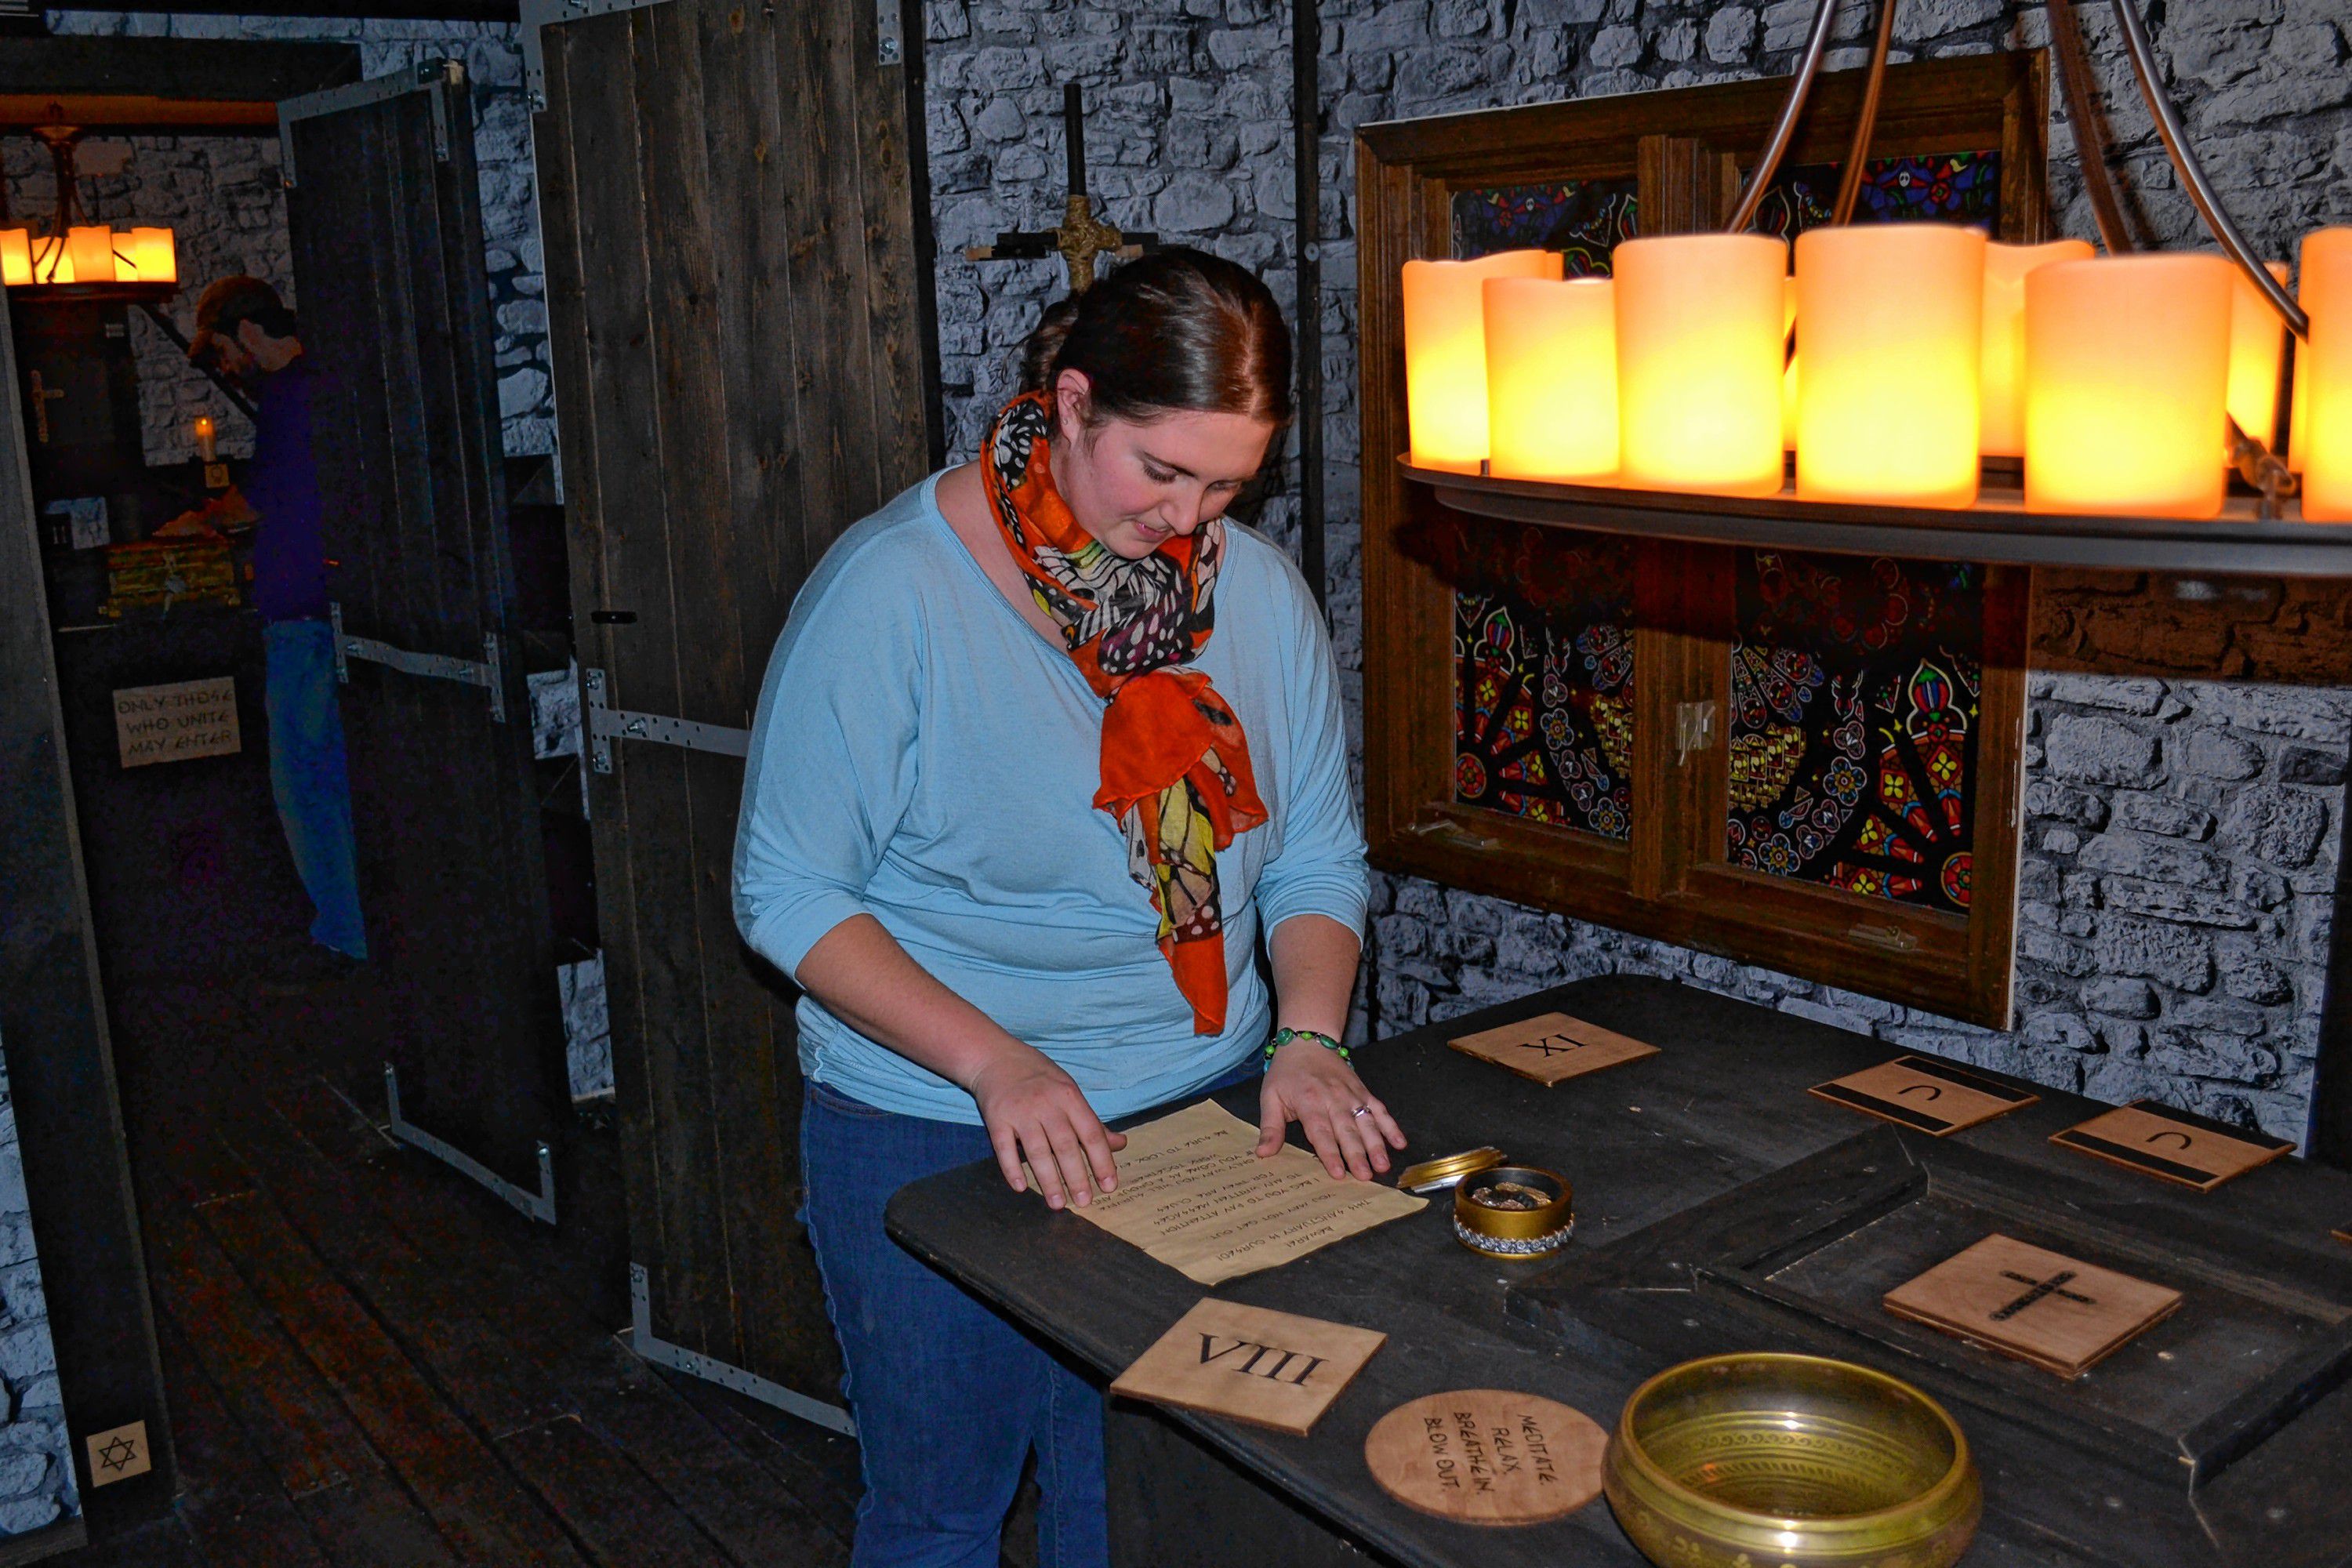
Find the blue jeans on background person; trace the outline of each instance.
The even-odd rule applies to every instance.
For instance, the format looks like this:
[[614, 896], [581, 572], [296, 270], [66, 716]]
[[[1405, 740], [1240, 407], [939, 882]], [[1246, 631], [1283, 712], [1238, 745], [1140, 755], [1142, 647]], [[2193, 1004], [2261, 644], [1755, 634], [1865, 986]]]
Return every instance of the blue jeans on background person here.
[[298, 874], [317, 911], [310, 934], [314, 941], [356, 960], [367, 958], [367, 943], [358, 897], [355, 847], [344, 741], [340, 718], [331, 626], [324, 620], [271, 622], [264, 626], [269, 761], [274, 797]]
[[[801, 1134], [806, 1226], [820, 1265], [828, 1313], [845, 1355], [845, 1391], [858, 1429], [864, 1491], [857, 1509], [852, 1568], [999, 1568], [1001, 1531], [1029, 1450], [1035, 1448], [1042, 1497], [1038, 1521], [1040, 1568], [1105, 1568], [1108, 1562], [1102, 1391], [886, 1236], [882, 1214], [897, 1185], [995, 1155], [984, 1128], [884, 1112], [813, 1081], [806, 1084]], [[1262, 1064], [1254, 1058], [1213, 1088], [1251, 1076]]]

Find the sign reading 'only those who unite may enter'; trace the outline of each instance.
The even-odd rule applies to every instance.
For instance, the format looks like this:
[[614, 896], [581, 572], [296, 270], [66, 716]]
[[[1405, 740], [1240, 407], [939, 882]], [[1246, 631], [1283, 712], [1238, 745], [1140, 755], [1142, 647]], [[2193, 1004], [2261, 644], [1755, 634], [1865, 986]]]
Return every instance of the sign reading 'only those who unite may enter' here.
[[239, 752], [241, 742], [234, 678], [222, 677], [156, 686], [119, 689], [112, 694], [121, 767], [126, 768]]

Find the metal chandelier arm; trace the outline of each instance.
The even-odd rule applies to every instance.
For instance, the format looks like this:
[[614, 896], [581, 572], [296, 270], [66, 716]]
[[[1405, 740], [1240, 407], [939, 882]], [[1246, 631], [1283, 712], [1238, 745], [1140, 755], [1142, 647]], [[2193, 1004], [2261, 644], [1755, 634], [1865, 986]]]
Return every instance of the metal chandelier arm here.
[[1751, 221], [1787, 150], [1827, 47], [1838, 0], [1819, 0], [1812, 26], [1779, 118], [1752, 176], [1726, 227], [1726, 233], [1743, 232]]
[[2096, 85], [2092, 78], [2082, 34], [2070, 0], [2048, 0], [2048, 16], [2058, 59], [2062, 91], [2075, 134], [2077, 159], [2099, 237], [2110, 255], [2124, 255], [2134, 248], [2108, 170], [2105, 138], [2098, 121], [2099, 104]]
[[1883, 0], [1864, 94], [1845, 168], [1843, 173], [1832, 218], [1833, 225], [1849, 224], [1858, 197], [1876, 121], [1891, 44], [1893, 26], [1899, 0]]
[[2309, 339], [2309, 318], [2254, 254], [2217, 198], [2192, 151], [2176, 111], [2160, 85], [2150, 41], [2134, 0], [2115, 0], [2115, 8], [2143, 99], [2148, 106], [2167, 153], [2207, 227], [2299, 339]]

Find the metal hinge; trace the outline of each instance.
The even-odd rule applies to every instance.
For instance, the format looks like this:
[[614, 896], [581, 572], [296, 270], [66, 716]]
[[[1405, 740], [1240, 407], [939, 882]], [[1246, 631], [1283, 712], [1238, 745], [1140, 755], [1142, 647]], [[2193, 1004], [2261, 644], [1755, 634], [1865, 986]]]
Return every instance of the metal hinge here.
[[397, 72], [287, 100], [278, 104], [282, 182], [289, 189], [298, 184], [292, 127], [295, 121], [373, 104], [419, 90], [429, 92], [434, 155], [436, 163], [446, 163], [450, 157], [452, 121], [449, 108], [450, 89], [463, 88], [467, 80], [463, 63], [453, 58], [422, 63], [404, 72]]
[[520, 0], [520, 34], [524, 59], [525, 88], [532, 111], [544, 111], [548, 106], [541, 28], [604, 15], [647, 8], [666, 0]]
[[904, 49], [900, 0], [875, 0], [877, 24], [877, 61], [884, 66], [898, 66], [904, 61]]
[[1675, 728], [1678, 765], [1685, 763], [1693, 753], [1711, 750], [1715, 744], [1718, 714], [1717, 704], [1712, 700], [1678, 703], [1675, 708]]
[[1417, 837], [1443, 839], [1459, 847], [1483, 851], [1498, 847], [1500, 841], [1496, 837], [1479, 833], [1468, 826], [1445, 818], [1407, 824], [1403, 831]]
[[1896, 926], [1858, 923], [1849, 929], [1848, 936], [1853, 941], [1890, 952], [1907, 952], [1916, 950], [1919, 945], [1918, 937]]
[[767, 1404], [831, 1431], [854, 1437], [857, 1430], [848, 1412], [798, 1393], [758, 1374], [657, 1338], [652, 1330], [649, 1276], [645, 1265], [632, 1262], [629, 1268], [633, 1319], [630, 1343], [635, 1353], [648, 1362], [715, 1383]]
[[740, 757], [748, 756], [751, 731], [665, 716], [627, 711], [608, 707], [606, 674], [601, 668], [590, 668], [583, 671], [586, 723], [593, 770], [602, 774], [613, 772], [612, 742], [616, 739], [636, 740]]
[[413, 676], [450, 680], [484, 688], [488, 692], [491, 721], [503, 724], [507, 718], [500, 638], [495, 632], [484, 635], [485, 658], [478, 662], [451, 656], [414, 652], [377, 640], [345, 633], [339, 602], [330, 604], [336, 677], [340, 685], [349, 683], [348, 661], [354, 659], [380, 664]]
[[542, 1140], [535, 1143], [540, 1188], [535, 1194], [503, 1179], [460, 1149], [404, 1120], [395, 1068], [387, 1062], [383, 1068], [388, 1110], [387, 1134], [439, 1159], [492, 1192], [529, 1218], [551, 1226], [557, 1223], [555, 1187], [550, 1146]]

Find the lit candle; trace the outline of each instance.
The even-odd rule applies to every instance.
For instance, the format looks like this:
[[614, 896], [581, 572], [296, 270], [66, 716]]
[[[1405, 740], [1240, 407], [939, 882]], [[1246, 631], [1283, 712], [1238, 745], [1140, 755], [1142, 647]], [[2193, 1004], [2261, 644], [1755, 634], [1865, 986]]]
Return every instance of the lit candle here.
[[67, 248], [71, 262], [74, 282], [81, 284], [110, 282], [116, 279], [113, 237], [110, 226], [75, 226], [68, 231]]
[[1418, 467], [1476, 473], [1488, 452], [1488, 408], [1482, 283], [1489, 278], [1560, 278], [1563, 259], [1558, 252], [1530, 249], [1503, 252], [1470, 261], [1412, 260], [1404, 264], [1402, 279], [1409, 429], [1412, 462]]
[[1504, 477], [1591, 484], [1613, 482], [1619, 446], [1613, 291], [1607, 279], [1487, 279], [1482, 285], [1490, 442], [1489, 473]]
[[1621, 482], [1629, 487], [1743, 496], [1773, 495], [1781, 484], [1780, 395], [1784, 367], [1783, 326], [1788, 250], [1782, 239], [1760, 235], [1692, 234], [1633, 239], [1618, 246], [1613, 252], [1621, 422]]
[[2023, 456], [2024, 279], [2037, 268], [2060, 260], [2090, 260], [2095, 252], [2086, 240], [2066, 239], [2032, 247], [1989, 242], [1986, 250], [1982, 312], [1980, 450], [1984, 455], [2014, 458]]
[[63, 237], [50, 236], [34, 240], [31, 245], [33, 279], [37, 284], [67, 284], [76, 280], [70, 252]]
[[[2227, 405], [2230, 416], [2244, 433], [2270, 447], [2276, 447], [2279, 384], [2286, 338], [2285, 323], [2269, 300], [2241, 269], [2234, 269]], [[2264, 264], [2282, 285], [2288, 279], [2288, 268], [2283, 261]]]
[[1795, 278], [1784, 279], [1784, 310], [1783, 331], [1786, 364], [1782, 377], [1780, 396], [1782, 443], [1785, 451], [1794, 451], [1797, 442], [1801, 350], [1793, 340], [1797, 310], [1797, 293]]
[[[2291, 377], [2289, 434], [2285, 460], [2290, 471], [2300, 474], [2303, 470], [2305, 447], [2308, 444], [2307, 426], [2307, 370], [2310, 355], [2306, 342], [2298, 342], [2289, 346], [2293, 360]], [[2308, 315], [2308, 296], [2298, 299]]]
[[22, 227], [0, 229], [0, 282], [7, 286], [28, 285], [33, 279], [32, 256], [29, 231]]
[[1797, 490], [1806, 500], [1962, 509], [1974, 503], [1978, 490], [1979, 370], [1985, 235], [1977, 227], [1913, 222], [1811, 228], [1795, 244], [1795, 274], [1805, 363], [1798, 396]]
[[194, 422], [194, 435], [200, 459], [208, 465], [216, 461], [216, 433], [214, 420], [209, 416], [197, 416]]
[[2025, 493], [2029, 511], [2210, 518], [2220, 512], [2225, 494], [2226, 411], [2232, 268], [2217, 255], [2138, 254], [2050, 264], [2033, 271], [2026, 280]]
[[2309, 409], [2302, 424], [2307, 448], [2304, 458], [2303, 513], [2307, 521], [2352, 522], [2352, 226], [2320, 229], [2305, 237], [2301, 248], [2301, 298], [2311, 321], [2310, 336], [2297, 356], [2306, 370], [2302, 384]]
[[142, 226], [130, 230], [121, 252], [130, 258], [135, 280], [142, 283], [176, 282], [176, 260], [173, 230], [168, 227]]

